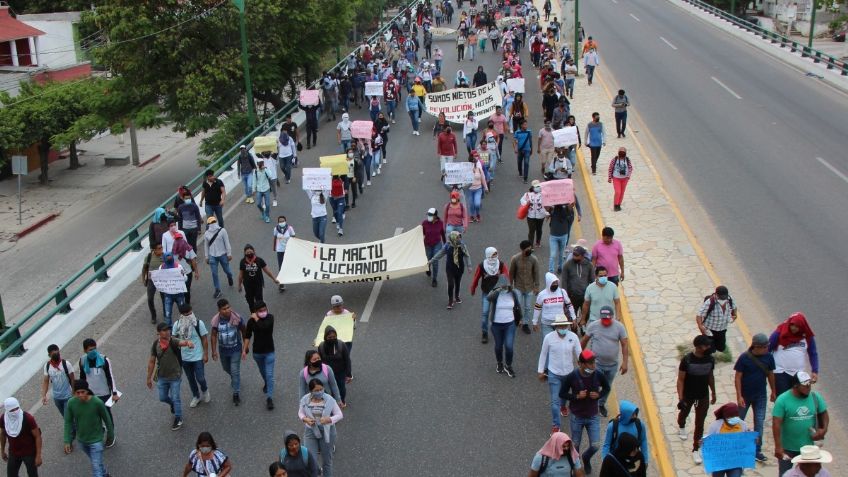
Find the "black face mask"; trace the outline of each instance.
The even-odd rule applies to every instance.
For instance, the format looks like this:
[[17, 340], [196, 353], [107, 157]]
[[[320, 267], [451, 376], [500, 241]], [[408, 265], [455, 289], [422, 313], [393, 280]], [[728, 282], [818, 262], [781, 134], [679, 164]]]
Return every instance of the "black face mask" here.
[[553, 286], [552, 284], [550, 288], [552, 292], [557, 290], [559, 285], [557, 284], [554, 284]]
[[316, 368], [320, 368], [322, 365], [322, 360], [318, 359], [320, 360], [315, 361], [310, 364], [311, 367]]
[[244, 255], [246, 256], [244, 257], [251, 259], [256, 255], [253, 253], [248, 253]]
[[59, 362], [60, 360], [60, 353], [54, 353], [50, 355], [50, 357], [51, 361], [55, 362]]

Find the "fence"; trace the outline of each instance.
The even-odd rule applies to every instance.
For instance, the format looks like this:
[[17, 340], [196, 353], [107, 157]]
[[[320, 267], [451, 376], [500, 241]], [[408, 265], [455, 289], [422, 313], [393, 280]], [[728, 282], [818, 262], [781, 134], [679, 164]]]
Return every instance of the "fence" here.
[[[71, 311], [71, 302], [85, 291], [95, 282], [103, 282], [109, 280], [109, 269], [130, 252], [142, 250], [142, 242], [146, 235], [150, 218], [154, 214], [152, 210], [75, 274], [60, 284], [10, 327], [1, 330], [0, 339], [3, 348], [0, 357], [0, 363], [11, 355], [19, 355], [26, 341], [57, 315], [64, 315]], [[298, 102], [295, 98], [242, 138], [227, 151], [212, 162], [207, 168], [215, 171], [216, 176], [231, 167], [237, 158], [240, 145], [247, 145], [257, 136], [263, 135], [272, 130], [287, 115], [298, 110]], [[421, 0], [411, 0], [392, 18], [366, 40], [373, 44], [377, 36], [385, 33], [395, 21], [399, 20], [404, 10], [418, 4]], [[198, 192], [204, 178], [204, 170], [185, 183], [191, 190]], [[346, 61], [343, 59], [328, 71], [340, 72]], [[165, 207], [173, 203], [177, 194], [173, 194], [158, 207]], [[319, 79], [307, 86], [311, 89], [317, 88]], [[31, 324], [22, 335], [21, 327]]]

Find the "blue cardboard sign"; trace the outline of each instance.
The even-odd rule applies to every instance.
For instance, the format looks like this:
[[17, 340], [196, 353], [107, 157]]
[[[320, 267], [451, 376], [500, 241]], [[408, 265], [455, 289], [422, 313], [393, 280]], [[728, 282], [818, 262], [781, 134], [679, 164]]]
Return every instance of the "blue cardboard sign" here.
[[755, 468], [756, 437], [759, 435], [755, 432], [739, 432], [735, 433], [713, 434], [704, 438], [701, 451], [705, 470], [707, 473], [736, 468]]

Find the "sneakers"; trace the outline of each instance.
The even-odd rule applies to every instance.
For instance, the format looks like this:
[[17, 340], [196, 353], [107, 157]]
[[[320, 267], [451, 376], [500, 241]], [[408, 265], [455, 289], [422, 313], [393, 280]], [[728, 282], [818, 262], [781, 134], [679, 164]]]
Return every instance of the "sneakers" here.
[[515, 378], [515, 373], [511, 366], [508, 365], [504, 367], [504, 368], [507, 375], [512, 378]]
[[236, 406], [239, 406], [241, 401], [238, 393], [234, 393], [232, 397], [233, 404]]
[[622, 210], [620, 205], [614, 205], [614, 211], [620, 211]]
[[608, 411], [605, 406], [606, 405], [599, 405], [599, 411], [600, 415], [606, 418], [608, 415]]
[[190, 408], [196, 408], [200, 401], [200, 398], [198, 397], [192, 397], [192, 398], [189, 405]]
[[[487, 344], [488, 342], [488, 333], [484, 331], [482, 334], [481, 343], [483, 344]], [[500, 362], [499, 365], [500, 367]]]
[[693, 450], [692, 455], [694, 463], [699, 465], [703, 463], [703, 459], [702, 458], [699, 450]]
[[455, 303], [457, 304], [461, 304], [462, 302], [461, 298], [457, 296], [456, 299]]
[[179, 417], [175, 417], [173, 423], [170, 430], [174, 431], [179, 430], [183, 425], [183, 420]]
[[760, 452], [755, 455], [755, 460], [761, 463], [764, 463], [768, 461], [768, 458], [761, 452]]
[[270, 223], [270, 217], [266, 215], [263, 219], [265, 223]]
[[553, 425], [551, 429], [551, 435], [555, 433], [560, 431], [560, 427], [556, 425]]
[[366, 183], [366, 186], [370, 186], [372, 185], [370, 180], [369, 179]]
[[502, 374], [504, 372], [504, 368], [503, 364], [499, 362], [500, 363], [497, 363], [496, 371], [498, 374]]
[[437, 288], [437, 280], [434, 279], [433, 281], [432, 279], [431, 286], [435, 288], [436, 286]]
[[272, 203], [272, 207], [277, 207], [278, 203], [277, 204], [277, 200], [273, 200]]
[[392, 119], [391, 123], [393, 124], [397, 124], [396, 123], [395, 119]]
[[221, 291], [219, 290], [215, 290], [214, 295], [213, 293], [213, 298], [216, 299], [220, 298], [223, 295]]
[[208, 390], [203, 393], [202, 399], [204, 403], [209, 403], [211, 400], [211, 395], [209, 390], [207, 389]]
[[343, 229], [341, 228], [339, 228], [338, 231], [338, 236], [340, 237], [344, 235]]
[[332, 217], [332, 219], [331, 223], [336, 224], [334, 223], [338, 223], [337, 222], [335, 217]]
[[531, 330], [529, 325], [527, 324], [522, 324], [522, 331], [526, 334], [531, 334]]
[[273, 399], [269, 397], [269, 398], [266, 399], [266, 408], [269, 410], [273, 410], [275, 406], [274, 405]]
[[678, 435], [679, 439], [684, 441], [686, 440], [688, 435], [686, 429], [682, 427], [680, 429], [679, 427]]
[[453, 308], [454, 302], [450, 301], [449, 302], [446, 308], [448, 310], [452, 310]]
[[[292, 183], [291, 182], [291, 180], [290, 179], [286, 179], [285, 183], [288, 184]], [[297, 167], [296, 165], [293, 167]]]

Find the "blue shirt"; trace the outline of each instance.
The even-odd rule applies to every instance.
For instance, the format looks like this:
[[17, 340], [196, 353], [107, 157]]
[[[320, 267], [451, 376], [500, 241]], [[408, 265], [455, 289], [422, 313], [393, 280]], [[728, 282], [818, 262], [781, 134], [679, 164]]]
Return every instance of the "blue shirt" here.
[[182, 361], [194, 362], [202, 360], [203, 354], [203, 350], [201, 336], [206, 336], [208, 332], [203, 321], [198, 319], [197, 322], [200, 333], [200, 336], [194, 327], [191, 328], [188, 337], [178, 335], [177, 323], [174, 324], [172, 332], [175, 337], [182, 340], [190, 340], [193, 344], [194, 348], [184, 347], [181, 348]]
[[[543, 473], [539, 474], [542, 477], [570, 477], [572, 469], [567, 458], [564, 454], [559, 460], [549, 459], [548, 464]], [[531, 463], [531, 469], [538, 471], [541, 466], [543, 456], [537, 452], [534, 457]], [[581, 469], [582, 465], [579, 459], [574, 463], [574, 469]]]
[[241, 352], [242, 344], [242, 335], [239, 330], [244, 330], [244, 320], [240, 316], [238, 325], [231, 325], [228, 319], [221, 317], [217, 327], [218, 339], [217, 339], [220, 352], [223, 355], [229, 355]]
[[[767, 383], [767, 376], [746, 352], [740, 355], [734, 367], [734, 370], [743, 374], [741, 382], [741, 392], [743, 397], [747, 399], [753, 399], [762, 397], [766, 395]], [[776, 367], [774, 357], [770, 352], [764, 355], [756, 357], [766, 368], [773, 372]]]
[[412, 95], [408, 95], [406, 102], [406, 107], [408, 111], [413, 112], [417, 112], [419, 109], [419, 100], [417, 96]]
[[530, 151], [532, 147], [532, 133], [530, 129], [525, 130], [521, 130], [515, 131], [514, 136], [517, 142], [517, 149], [524, 151]]

